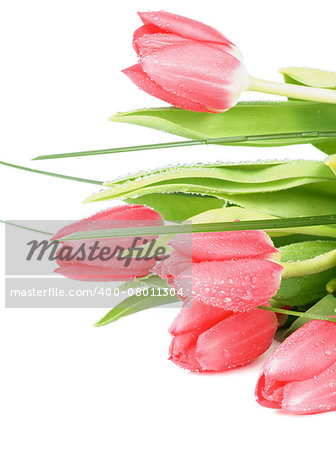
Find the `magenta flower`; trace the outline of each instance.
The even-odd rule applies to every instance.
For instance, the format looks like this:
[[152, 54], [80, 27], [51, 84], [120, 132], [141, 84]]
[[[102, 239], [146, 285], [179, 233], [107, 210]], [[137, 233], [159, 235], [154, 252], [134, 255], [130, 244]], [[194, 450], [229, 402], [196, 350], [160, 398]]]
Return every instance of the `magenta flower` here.
[[276, 350], [264, 365], [256, 387], [256, 399], [263, 406], [271, 408], [277, 408], [293, 414], [310, 414], [336, 410], [336, 323], [319, 320], [315, 320], [306, 324], [288, 337]]
[[279, 289], [283, 267], [273, 260], [277, 255], [278, 251], [267, 234], [261, 231], [232, 231], [233, 232], [198, 233], [192, 236], [192, 255], [188, 237], [181, 235], [171, 240], [169, 244], [173, 249], [171, 256], [155, 266], [154, 272], [163, 278], [168, 280], [169, 284], [176, 289], [184, 300], [193, 300], [234, 312], [243, 312], [267, 304]]
[[214, 29], [200, 22], [174, 14], [162, 11], [155, 12], [142, 12], [138, 14], [145, 25], [134, 32], [133, 46], [139, 57], [139, 63], [122, 71], [141, 89], [179, 108], [204, 112], [219, 112], [227, 110], [236, 104], [242, 91], [249, 86], [250, 81], [240, 53], [236, 46], [220, 33]]
[[199, 302], [193, 301], [191, 305], [187, 304], [183, 307], [170, 328], [173, 339], [169, 351], [171, 361], [183, 368], [192, 371], [222, 371], [248, 364], [267, 350], [271, 344], [277, 328], [277, 320], [273, 312], [256, 309], [252, 311], [240, 313], [235, 313]]
[[[122, 260], [117, 260], [117, 251], [113, 257], [110, 257], [118, 247], [125, 249], [134, 247], [134, 238], [113, 238], [109, 239], [64, 242], [58, 252], [57, 263], [61, 266], [54, 271], [67, 277], [82, 280], [119, 281], [147, 275], [156, 262], [154, 258], [148, 260], [131, 258], [127, 264]], [[154, 210], [142, 205], [124, 205], [105, 210], [67, 226], [63, 227], [51, 238], [62, 242], [62, 237], [76, 232], [140, 226], [156, 226], [164, 224], [161, 215]], [[94, 246], [97, 241], [95, 254], [90, 257], [90, 247]], [[73, 256], [77, 253], [78, 257], [71, 259], [67, 257], [62, 258], [62, 255], [68, 256], [70, 251]], [[149, 242], [155, 236], [145, 236]], [[144, 242], [138, 241], [135, 246], [140, 245]]]

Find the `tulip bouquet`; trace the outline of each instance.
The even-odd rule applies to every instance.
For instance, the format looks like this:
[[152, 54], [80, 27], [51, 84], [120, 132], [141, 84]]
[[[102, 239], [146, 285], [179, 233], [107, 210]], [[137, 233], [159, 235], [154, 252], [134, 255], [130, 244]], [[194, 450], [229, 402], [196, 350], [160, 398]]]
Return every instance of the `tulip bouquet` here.
[[[172, 339], [168, 355], [176, 365], [193, 372], [224, 371], [250, 363], [264, 353], [271, 345], [276, 334], [281, 343], [262, 368], [256, 388], [256, 398], [260, 405], [296, 414], [308, 414], [336, 410], [336, 228], [336, 73], [313, 69], [291, 68], [281, 69], [286, 82], [278, 83], [258, 79], [249, 75], [239, 49], [217, 30], [196, 21], [163, 11], [139, 13], [143, 25], [134, 33], [133, 46], [139, 58], [138, 63], [122, 71], [141, 89], [175, 107], [154, 108], [116, 114], [111, 120], [150, 127], [189, 138], [185, 141], [40, 156], [34, 159], [48, 159], [209, 144], [221, 145], [276, 146], [310, 143], [326, 154], [321, 161], [295, 160], [262, 161], [236, 164], [225, 162], [174, 166], [132, 174], [107, 182], [77, 178], [3, 163], [16, 168], [98, 185], [103, 188], [85, 201], [123, 200], [126, 205], [108, 209], [60, 230], [53, 238], [76, 249], [83, 241], [100, 239], [113, 245], [115, 238], [122, 238], [128, 248], [133, 236], [160, 236], [159, 240], [170, 256], [153, 262], [132, 260], [126, 270], [102, 261], [59, 262], [58, 272], [67, 277], [83, 280], [124, 280], [122, 289], [137, 288], [140, 292], [125, 299], [102, 318], [96, 325], [106, 325], [130, 314], [156, 306], [179, 302], [182, 308], [170, 328]], [[285, 96], [289, 100], [281, 102], [237, 102], [244, 89]], [[138, 227], [110, 226], [106, 220], [139, 220]], [[165, 295], [153, 296], [148, 288], [164, 291]]]

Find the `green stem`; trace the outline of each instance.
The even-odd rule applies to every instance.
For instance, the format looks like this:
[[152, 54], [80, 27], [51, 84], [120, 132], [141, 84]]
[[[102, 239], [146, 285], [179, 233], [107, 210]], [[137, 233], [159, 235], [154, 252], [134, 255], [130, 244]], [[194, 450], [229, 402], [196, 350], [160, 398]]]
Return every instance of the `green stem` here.
[[284, 96], [301, 100], [307, 100], [309, 101], [336, 104], [336, 91], [328, 89], [320, 88], [316, 88], [305, 86], [283, 83], [274, 82], [260, 79], [258, 78], [250, 77], [250, 84], [247, 90], [255, 91], [278, 95]]

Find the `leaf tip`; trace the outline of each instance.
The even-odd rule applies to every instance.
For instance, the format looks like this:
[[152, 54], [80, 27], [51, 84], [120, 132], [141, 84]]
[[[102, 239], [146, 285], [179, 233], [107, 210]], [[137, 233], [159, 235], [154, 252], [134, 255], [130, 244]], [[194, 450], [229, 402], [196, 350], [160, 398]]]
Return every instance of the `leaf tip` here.
[[336, 176], [336, 154], [335, 154], [333, 155], [332, 155], [325, 160], [325, 164], [335, 173]]
[[118, 122], [122, 121], [122, 118], [124, 113], [119, 112], [114, 114], [108, 119], [111, 121]]

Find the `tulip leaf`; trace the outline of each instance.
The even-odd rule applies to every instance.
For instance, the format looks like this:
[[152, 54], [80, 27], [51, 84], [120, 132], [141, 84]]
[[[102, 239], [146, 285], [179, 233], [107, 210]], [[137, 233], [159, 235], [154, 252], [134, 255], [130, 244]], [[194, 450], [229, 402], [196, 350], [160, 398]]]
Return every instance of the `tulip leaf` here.
[[311, 68], [293, 67], [281, 68], [279, 72], [283, 74], [284, 78], [287, 83], [304, 85], [312, 87], [332, 89], [336, 89], [336, 72], [327, 71], [318, 69]]
[[290, 245], [279, 248], [281, 255], [281, 262], [284, 267], [284, 271], [280, 287], [273, 299], [284, 305], [299, 306], [310, 304], [321, 298], [326, 292], [326, 286], [329, 281], [336, 277], [336, 241], [316, 241], [295, 243]]
[[[336, 298], [332, 295], [329, 294], [316, 303], [309, 309], [305, 313], [309, 315], [326, 316], [331, 316], [335, 317], [336, 313]], [[286, 337], [288, 336], [306, 323], [313, 319], [309, 318], [303, 316], [294, 321], [284, 336]]]
[[302, 137], [283, 139], [245, 139], [245, 141], [240, 139], [236, 142], [220, 143], [220, 145], [273, 146], [290, 145], [304, 143], [323, 144], [335, 141], [333, 137], [318, 137], [318, 132], [331, 131], [335, 129], [336, 105], [331, 104], [296, 101], [287, 102], [242, 102], [225, 112], [213, 114], [189, 111], [170, 107], [164, 108], [152, 108], [115, 114], [110, 120], [114, 121], [135, 124], [161, 130], [177, 135], [193, 139], [220, 138], [224, 137], [256, 135], [278, 133], [299, 133]]
[[[289, 217], [332, 214], [336, 212], [336, 177], [328, 158], [327, 162], [317, 161], [271, 161], [260, 163], [243, 163], [235, 164], [229, 163], [182, 165], [162, 168], [148, 172], [141, 172], [109, 182], [103, 183], [109, 188], [89, 197], [86, 201], [96, 201], [114, 199], [121, 199], [127, 201], [139, 197], [161, 194], [183, 194], [207, 196], [211, 196], [225, 202], [252, 209], [265, 214], [280, 217]], [[176, 218], [181, 220], [185, 217], [178, 217], [176, 212]]]
[[121, 291], [134, 290], [140, 290], [137, 294], [132, 295], [122, 301], [112, 309], [101, 319], [94, 325], [98, 327], [109, 324], [129, 315], [148, 309], [182, 301], [174, 295], [172, 295], [169, 287], [166, 281], [157, 276], [151, 275], [150, 276], [137, 279], [127, 283], [120, 287]]
[[227, 203], [223, 200], [212, 196], [205, 196], [190, 194], [177, 193], [165, 194], [156, 193], [154, 194], [141, 195], [134, 198], [128, 198], [124, 200], [128, 203], [142, 204], [153, 208], [163, 216], [167, 221], [179, 221], [188, 219], [190, 217], [207, 210], [223, 207]]
[[[321, 88], [336, 89], [336, 73], [319, 69], [307, 68], [290, 67], [288, 68], [284, 68], [280, 70], [284, 77], [286, 83], [302, 85]], [[327, 154], [332, 154], [336, 153], [336, 139], [331, 139], [327, 142], [312, 142], [314, 146], [323, 152]]]
[[[276, 217], [268, 214], [261, 213], [252, 209], [232, 206], [231, 207], [208, 210], [190, 218], [192, 224], [211, 222], [209, 223], [228, 222], [264, 219], [276, 219]], [[313, 240], [313, 236], [328, 238], [332, 237], [336, 239], [336, 228], [331, 226], [322, 225], [314, 227], [295, 227], [295, 233], [310, 236], [310, 240]], [[262, 229], [269, 234], [272, 239], [288, 236], [293, 234], [293, 229], [289, 228], [285, 228], [281, 229], [273, 230]]]

